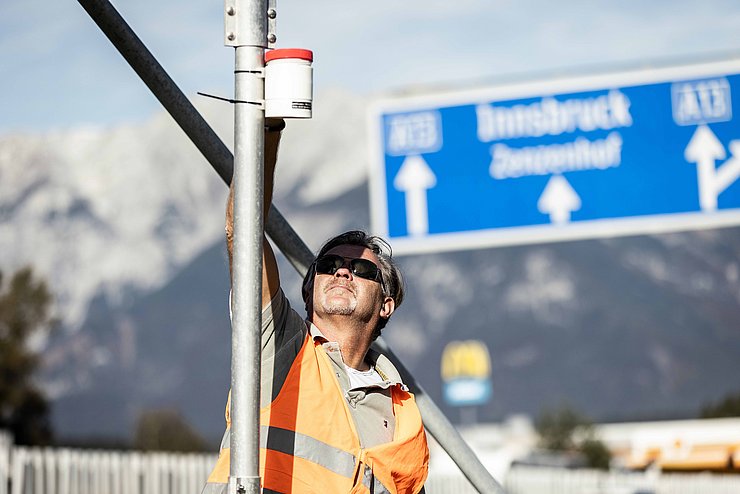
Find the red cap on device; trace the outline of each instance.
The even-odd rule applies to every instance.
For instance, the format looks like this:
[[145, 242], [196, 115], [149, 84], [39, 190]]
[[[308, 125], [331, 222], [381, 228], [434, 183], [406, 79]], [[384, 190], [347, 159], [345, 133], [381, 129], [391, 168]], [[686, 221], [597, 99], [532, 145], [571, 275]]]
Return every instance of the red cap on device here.
[[313, 54], [311, 50], [296, 48], [282, 48], [280, 49], [276, 49], [270, 50], [265, 53], [265, 62], [278, 59], [295, 58], [306, 60], [312, 63], [313, 59]]

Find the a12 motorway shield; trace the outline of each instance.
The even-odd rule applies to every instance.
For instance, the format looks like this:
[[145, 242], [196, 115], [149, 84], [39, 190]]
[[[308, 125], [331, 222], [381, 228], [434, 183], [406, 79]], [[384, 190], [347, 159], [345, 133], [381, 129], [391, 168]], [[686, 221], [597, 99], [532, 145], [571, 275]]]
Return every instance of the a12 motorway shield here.
[[390, 239], [396, 253], [420, 252], [717, 227], [740, 224], [740, 59], [702, 64], [516, 84], [451, 93], [401, 98], [379, 102], [370, 113], [371, 147], [370, 188], [373, 231]]

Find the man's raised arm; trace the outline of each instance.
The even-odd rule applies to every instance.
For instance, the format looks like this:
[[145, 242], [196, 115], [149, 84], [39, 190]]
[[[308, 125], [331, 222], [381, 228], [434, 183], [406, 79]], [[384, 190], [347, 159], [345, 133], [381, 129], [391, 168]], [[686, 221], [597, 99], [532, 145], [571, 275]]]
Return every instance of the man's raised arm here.
[[[275, 167], [281, 132], [285, 125], [283, 119], [267, 119], [265, 125], [264, 148], [264, 202], [263, 217], [266, 222], [272, 199]], [[263, 236], [263, 260], [262, 283], [262, 308], [264, 309], [278, 292], [279, 286], [279, 274], [274, 253], [267, 239]], [[232, 267], [233, 251], [233, 180], [229, 195], [226, 214], [226, 234], [230, 273], [233, 279]]]

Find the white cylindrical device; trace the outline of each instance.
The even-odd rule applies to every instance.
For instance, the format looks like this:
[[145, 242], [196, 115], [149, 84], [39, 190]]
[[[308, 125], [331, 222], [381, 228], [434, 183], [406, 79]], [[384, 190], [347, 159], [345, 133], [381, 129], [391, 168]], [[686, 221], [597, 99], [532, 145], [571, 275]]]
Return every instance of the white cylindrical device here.
[[313, 54], [311, 50], [291, 48], [269, 50], [265, 54], [265, 117], [294, 118], [312, 118], [312, 101], [313, 89], [311, 64], [313, 60]]

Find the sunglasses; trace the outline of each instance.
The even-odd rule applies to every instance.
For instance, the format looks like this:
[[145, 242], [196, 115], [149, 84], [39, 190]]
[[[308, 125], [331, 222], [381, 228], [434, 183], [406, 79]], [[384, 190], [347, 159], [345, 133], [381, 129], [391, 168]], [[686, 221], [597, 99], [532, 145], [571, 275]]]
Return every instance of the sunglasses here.
[[340, 269], [349, 265], [349, 269], [354, 276], [382, 283], [382, 278], [380, 270], [375, 263], [366, 259], [358, 258], [347, 258], [333, 254], [328, 254], [319, 258], [315, 261], [316, 273], [323, 274], [333, 275]]

